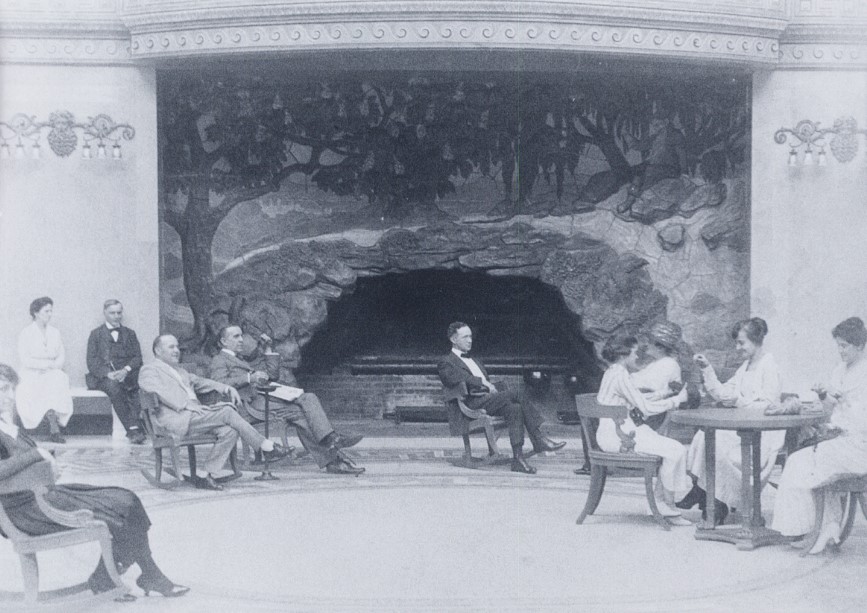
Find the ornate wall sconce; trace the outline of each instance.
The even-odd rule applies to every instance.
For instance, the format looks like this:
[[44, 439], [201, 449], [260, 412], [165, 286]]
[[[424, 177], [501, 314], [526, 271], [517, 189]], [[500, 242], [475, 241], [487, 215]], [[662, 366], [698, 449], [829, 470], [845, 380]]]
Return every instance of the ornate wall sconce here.
[[[855, 158], [858, 150], [858, 134], [867, 135], [867, 130], [858, 129], [857, 122], [852, 116], [837, 118], [832, 128], [821, 128], [820, 123], [807, 120], [800, 120], [794, 128], [781, 128], [774, 134], [774, 139], [777, 144], [789, 144], [790, 148], [788, 160], [788, 166], [795, 166], [799, 164], [799, 153], [803, 148], [803, 157], [801, 163], [806, 166], [814, 163], [814, 153], [816, 154], [815, 163], [821, 166], [827, 165], [826, 145], [837, 160], [844, 163], [848, 162]], [[833, 135], [829, 142], [825, 142], [828, 135]]]
[[40, 144], [43, 128], [49, 128], [46, 139], [51, 150], [60, 157], [68, 157], [77, 149], [79, 140], [79, 130], [83, 141], [82, 157], [86, 159], [97, 158], [105, 158], [122, 159], [120, 140], [133, 140], [135, 133], [134, 128], [128, 124], [117, 124], [109, 115], [101, 114], [91, 117], [84, 123], [76, 122], [72, 113], [67, 111], [57, 111], [50, 114], [47, 121], [37, 121], [35, 117], [19, 113], [14, 116], [8, 122], [0, 121], [0, 158], [11, 158], [22, 159], [28, 157], [39, 159], [42, 154], [42, 148]]

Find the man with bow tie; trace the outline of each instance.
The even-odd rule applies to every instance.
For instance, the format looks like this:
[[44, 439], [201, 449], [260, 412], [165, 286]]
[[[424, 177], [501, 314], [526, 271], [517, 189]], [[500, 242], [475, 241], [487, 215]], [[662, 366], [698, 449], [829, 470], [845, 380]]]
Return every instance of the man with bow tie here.
[[[209, 370], [210, 378], [233, 387], [238, 390], [243, 402], [238, 411], [249, 421], [264, 420], [264, 396], [257, 392], [256, 387], [280, 380], [280, 355], [271, 349], [270, 340], [267, 336], [260, 337], [265, 347], [260, 353], [258, 345], [247, 357], [265, 370], [259, 370], [241, 356], [246, 341], [241, 326], [229, 324], [223, 327], [219, 333], [220, 350], [212, 359]], [[293, 401], [289, 402], [271, 396], [269, 408], [271, 413], [295, 426], [300, 441], [319, 467], [332, 474], [358, 475], [364, 472], [365, 468], [356, 466], [341, 450], [356, 444], [362, 439], [362, 435], [340, 434], [335, 431], [316, 394], [304, 392]], [[295, 378], [288, 372], [288, 381], [285, 376], [283, 383], [295, 388]]]
[[535, 452], [552, 451], [565, 447], [565, 442], [555, 442], [542, 435], [540, 428], [543, 419], [533, 406], [514, 393], [498, 391], [488, 378], [484, 365], [477, 359], [469, 355], [472, 345], [472, 332], [469, 326], [462, 322], [452, 322], [448, 328], [448, 336], [452, 346], [451, 352], [441, 360], [438, 366], [438, 372], [444, 388], [446, 402], [460, 398], [470, 409], [483, 411], [489, 415], [504, 417], [508, 425], [513, 456], [511, 471], [533, 474], [537, 471], [527, 462], [523, 455], [524, 431], [526, 427]]
[[142, 355], [140, 345], [135, 332], [131, 329], [122, 325], [123, 315], [123, 305], [116, 299], [105, 300], [103, 308], [104, 323], [90, 333], [87, 350], [87, 364], [89, 372], [85, 378], [89, 389], [99, 390], [107, 394], [117, 415], [127, 432], [127, 437], [133, 444], [143, 444], [146, 439], [140, 419], [140, 405], [138, 391], [138, 376], [142, 363]]

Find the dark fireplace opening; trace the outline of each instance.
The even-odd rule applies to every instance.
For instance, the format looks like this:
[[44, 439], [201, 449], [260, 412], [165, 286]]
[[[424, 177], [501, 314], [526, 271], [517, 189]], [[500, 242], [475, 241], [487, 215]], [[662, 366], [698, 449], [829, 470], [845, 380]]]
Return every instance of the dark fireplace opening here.
[[474, 353], [501, 373], [515, 373], [537, 368], [551, 372], [596, 371], [593, 345], [580, 335], [579, 318], [567, 308], [558, 290], [534, 278], [515, 276], [495, 276], [482, 273], [450, 270], [426, 270], [359, 278], [354, 292], [329, 305], [328, 321], [302, 349], [301, 372], [311, 374], [328, 374], [334, 367], [350, 365], [354, 372], [430, 372], [437, 359], [451, 349], [446, 334], [449, 323], [456, 320], [467, 322], [474, 330]]

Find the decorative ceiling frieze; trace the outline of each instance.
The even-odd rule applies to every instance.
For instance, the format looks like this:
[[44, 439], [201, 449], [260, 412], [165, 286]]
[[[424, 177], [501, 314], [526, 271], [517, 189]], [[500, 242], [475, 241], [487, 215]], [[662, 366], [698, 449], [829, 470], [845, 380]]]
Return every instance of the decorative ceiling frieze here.
[[79, 63], [102, 64], [147, 63], [195, 57], [275, 55], [314, 50], [383, 49], [520, 49], [719, 62], [758, 67], [867, 69], [867, 0], [586, 0], [582, 1], [450, 0], [320, 0], [316, 1], [282, 0], [6, 0], [0, 8], [0, 61], [7, 63]]

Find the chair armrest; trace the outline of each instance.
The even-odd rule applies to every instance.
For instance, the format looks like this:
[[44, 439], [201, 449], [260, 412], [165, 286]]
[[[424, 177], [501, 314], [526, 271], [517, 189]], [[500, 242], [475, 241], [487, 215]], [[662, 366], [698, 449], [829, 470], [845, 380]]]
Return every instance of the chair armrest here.
[[457, 404], [462, 414], [469, 419], [473, 420], [482, 418], [487, 416], [487, 413], [477, 410], [470, 409], [464, 402], [459, 399], [456, 399]]
[[94, 518], [92, 511], [84, 509], [72, 511], [65, 511], [52, 507], [44, 497], [47, 492], [47, 487], [43, 485], [39, 485], [34, 488], [35, 500], [40, 510], [51, 520], [62, 525], [73, 528], [79, 528], [88, 527]]
[[48, 486], [54, 484], [54, 477], [49, 462], [45, 461], [41, 461], [35, 463], [6, 479], [0, 481], [0, 494], [6, 494], [16, 492], [32, 490], [40, 486]]

